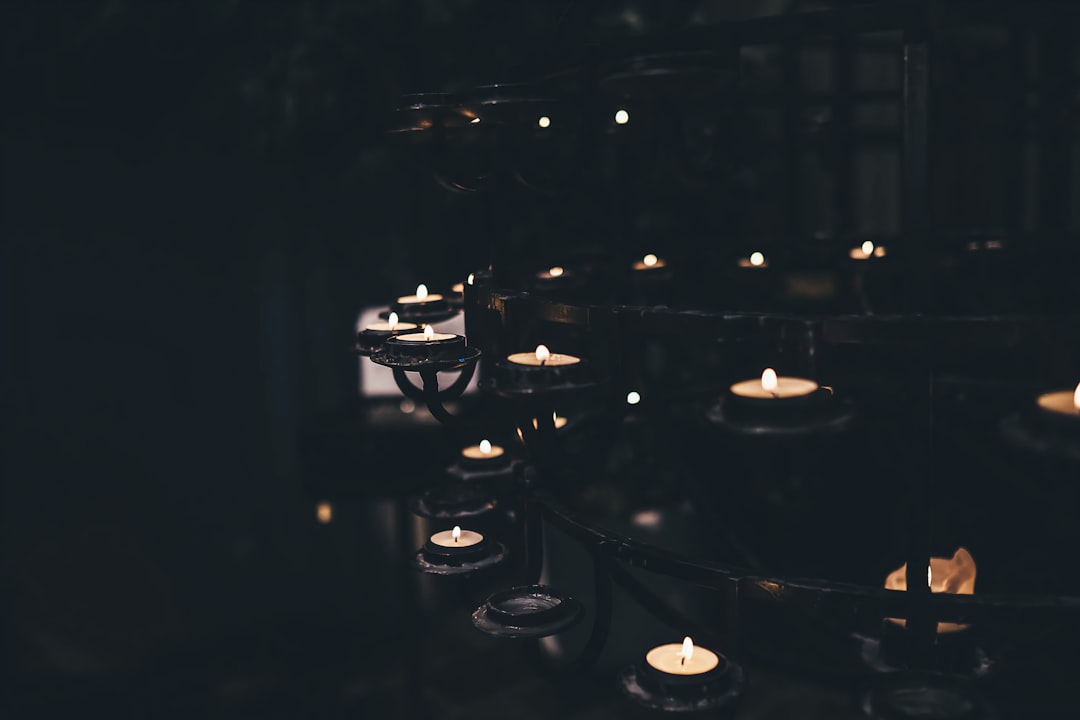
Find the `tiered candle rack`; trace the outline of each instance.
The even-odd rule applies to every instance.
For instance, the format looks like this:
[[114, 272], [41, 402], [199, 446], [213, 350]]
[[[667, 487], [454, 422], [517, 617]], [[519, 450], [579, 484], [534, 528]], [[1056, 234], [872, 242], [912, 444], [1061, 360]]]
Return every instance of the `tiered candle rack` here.
[[[594, 128], [598, 87], [654, 103], [705, 96], [732, 85], [739, 46], [763, 42], [795, 43], [809, 36], [830, 36], [843, 43], [857, 33], [899, 30], [902, 76], [900, 145], [903, 174], [901, 235], [888, 245], [894, 314], [710, 311], [618, 302], [627, 289], [626, 256], [614, 242], [604, 255], [580, 259], [571, 272], [537, 275], [534, 261], [514, 257], [498, 232], [491, 233], [491, 266], [473, 273], [463, 291], [469, 353], [453, 361], [399, 361], [374, 352], [373, 361], [392, 367], [400, 390], [452, 428], [464, 421], [446, 411], [445, 402], [459, 396], [478, 367], [483, 390], [510, 405], [527, 457], [508, 466], [498, 506], [520, 510], [521, 542], [506, 539], [523, 590], [496, 595], [475, 614], [477, 627], [496, 636], [535, 638], [564, 630], [582, 617], [575, 602], [541, 583], [545, 526], [571, 537], [594, 562], [594, 607], [589, 608], [591, 633], [575, 659], [560, 668], [579, 672], [598, 659], [609, 639], [614, 586], [665, 623], [737, 658], [749, 649], [739, 637], [745, 624], [808, 622], [836, 645], [803, 652], [795, 659], [805, 672], [813, 672], [821, 654], [846, 653], [868, 678], [898, 671], [868, 702], [867, 713], [888, 715], [887, 683], [914, 682], [918, 687], [967, 693], [966, 683], [988, 674], [995, 653], [980, 649], [962, 667], [943, 666], [936, 646], [938, 622], [962, 623], [991, 630], [1002, 644], [1035, 625], [1075, 634], [1080, 628], [1080, 597], [1055, 594], [931, 594], [924, 575], [930, 561], [935, 463], [933, 452], [934, 392], [986, 381], [956, 369], [978, 357], [995, 369], [1007, 367], [1012, 353], [1055, 358], [1058, 367], [1080, 368], [1080, 315], [1075, 304], [1050, 315], [1043, 306], [1005, 315], [943, 313], [939, 282], [943, 255], [930, 210], [930, 74], [937, 32], [967, 21], [1046, 24], [1076, 17], [1076, 4], [936, 1], [883, 2], [727, 24], [671, 37], [657, 50], [655, 39], [624, 43], [574, 70], [582, 79], [572, 126], [584, 154], [603, 132]], [[634, 540], [570, 509], [565, 498], [575, 472], [563, 461], [562, 433], [552, 425], [553, 393], [494, 382], [497, 361], [544, 341], [588, 358], [593, 381], [560, 386], [560, 403], [576, 403], [585, 413], [618, 418], [626, 390], [641, 390], [648, 405], [687, 407], [704, 426], [716, 420], [716, 433], [733, 432], [721, 413], [708, 411], [733, 379], [734, 369], [692, 356], [698, 351], [728, 359], [752, 348], [816, 378], [834, 353], [856, 347], [887, 355], [902, 402], [893, 409], [906, 433], [903, 459], [904, 553], [909, 593], [831, 580], [762, 574], [745, 565], [706, 561]], [[535, 119], [568, 106], [557, 91], [562, 74], [537, 85], [485, 86], [463, 100], [443, 95], [411, 95], [400, 109], [392, 136], [405, 139], [446, 188], [488, 196], [492, 228], [503, 222], [498, 205], [516, 187], [535, 189], [545, 183], [515, 165], [536, 142]], [[1080, 433], [1070, 427], [1050, 437], [1024, 406], [1002, 419], [1001, 436], [1067, 479], [1080, 480]], [[716, 593], [716, 621], [703, 623], [671, 605], [626, 568], [672, 578]], [[770, 442], [809, 441], [845, 430], [853, 412], [838, 381], [836, 405], [824, 421], [773, 433]], [[684, 380], [653, 388], [634, 351], [649, 344], [675, 348], [665, 367], [685, 366]], [[884, 618], [906, 618], [900, 650], [886, 660], [876, 647]], [[539, 629], [515, 625], [510, 607], [515, 602], [547, 604]], [[677, 258], [662, 276], [670, 287], [699, 271]], [[780, 272], [798, 263], [789, 247], [772, 269]], [[439, 372], [463, 370], [458, 379], [440, 390]], [[969, 250], [997, 248], [1000, 242], [978, 239]], [[421, 373], [422, 388], [407, 381], [408, 371]], [[658, 701], [652, 706], [678, 710], [692, 707]], [[748, 430], [748, 435], [771, 435], [767, 427]]]

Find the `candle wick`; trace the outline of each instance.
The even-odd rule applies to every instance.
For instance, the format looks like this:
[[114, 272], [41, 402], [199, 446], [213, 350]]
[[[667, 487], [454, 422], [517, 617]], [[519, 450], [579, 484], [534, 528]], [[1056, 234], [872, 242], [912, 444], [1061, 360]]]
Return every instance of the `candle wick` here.
[[772, 390], [774, 391], [770, 391], [773, 398], [779, 398], [779, 392], [776, 390]]
[[681, 665], [685, 665], [686, 659], [685, 655], [681, 657], [680, 663]]
[[540, 361], [540, 366], [542, 366], [542, 367], [546, 365], [547, 358], [542, 358]]

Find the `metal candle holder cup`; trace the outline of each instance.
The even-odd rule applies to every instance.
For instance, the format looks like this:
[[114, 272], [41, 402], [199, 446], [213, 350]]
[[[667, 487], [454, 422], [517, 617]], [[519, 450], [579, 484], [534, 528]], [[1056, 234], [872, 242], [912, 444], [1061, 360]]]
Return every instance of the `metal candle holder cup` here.
[[464, 547], [451, 547], [435, 544], [429, 539], [415, 555], [413, 561], [413, 566], [422, 572], [439, 575], [463, 575], [493, 567], [502, 561], [506, 555], [506, 549], [502, 544], [485, 538], [478, 543]]
[[489, 635], [507, 638], [538, 638], [556, 634], [569, 628], [578, 622], [584, 614], [584, 609], [578, 601], [540, 584], [513, 588], [492, 594], [473, 614], [473, 622], [476, 628]]
[[619, 676], [619, 687], [625, 695], [636, 703], [647, 708], [672, 712], [697, 712], [709, 710], [722, 713], [719, 717], [731, 717], [743, 688], [743, 672], [741, 666], [728, 660], [724, 655], [717, 654], [719, 661], [717, 667], [707, 672], [695, 675], [677, 675], [657, 670], [644, 659], [638, 664], [625, 669]]
[[737, 395], [729, 390], [708, 413], [708, 419], [735, 434], [758, 436], [796, 436], [828, 434], [845, 430], [853, 417], [853, 412], [849, 403], [836, 395], [832, 388], [821, 387], [805, 395], [781, 398], [750, 398]]

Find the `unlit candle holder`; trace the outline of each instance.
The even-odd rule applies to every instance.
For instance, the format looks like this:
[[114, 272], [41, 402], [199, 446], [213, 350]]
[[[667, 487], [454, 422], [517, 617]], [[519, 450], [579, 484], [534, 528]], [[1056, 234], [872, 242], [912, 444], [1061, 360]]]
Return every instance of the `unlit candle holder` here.
[[517, 587], [494, 593], [472, 615], [474, 627], [491, 636], [506, 638], [540, 638], [560, 633], [575, 625], [583, 616], [584, 608], [578, 601], [568, 596], [564, 596], [543, 584]]

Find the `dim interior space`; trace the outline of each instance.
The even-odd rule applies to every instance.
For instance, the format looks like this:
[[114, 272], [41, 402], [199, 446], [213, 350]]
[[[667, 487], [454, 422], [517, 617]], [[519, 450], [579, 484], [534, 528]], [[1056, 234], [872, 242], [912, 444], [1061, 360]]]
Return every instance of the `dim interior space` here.
[[565, 0], [519, 4], [494, 0], [295, 0], [270, 3], [13, 0], [0, 9], [5, 36], [4, 182], [5, 432], [2, 514], [4, 657], [0, 715], [13, 718], [643, 718], [1012, 720], [1079, 716], [1080, 621], [1080, 4], [1067, 0]]

